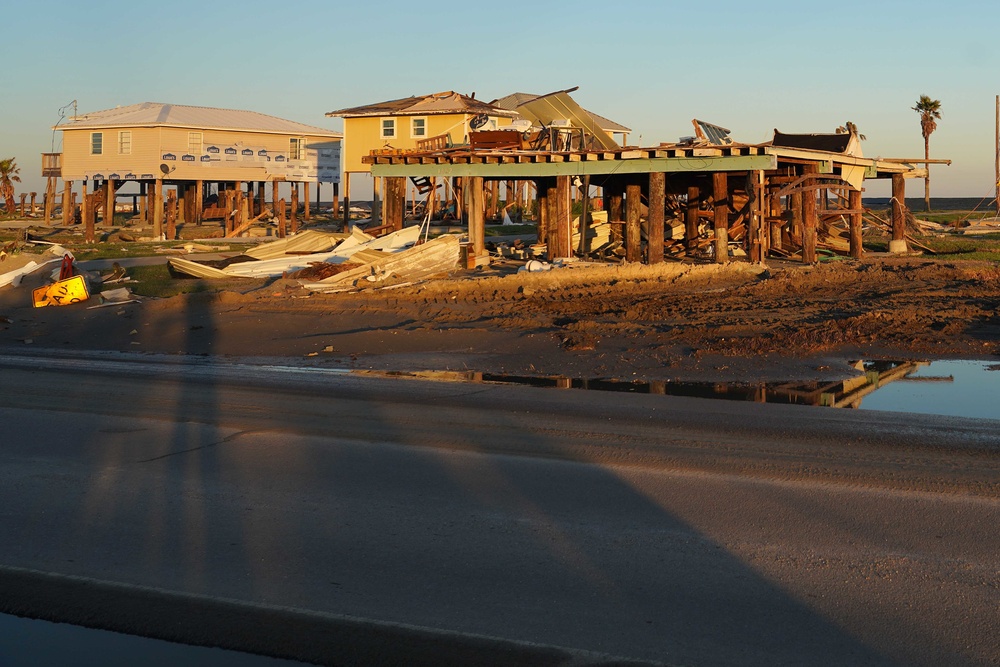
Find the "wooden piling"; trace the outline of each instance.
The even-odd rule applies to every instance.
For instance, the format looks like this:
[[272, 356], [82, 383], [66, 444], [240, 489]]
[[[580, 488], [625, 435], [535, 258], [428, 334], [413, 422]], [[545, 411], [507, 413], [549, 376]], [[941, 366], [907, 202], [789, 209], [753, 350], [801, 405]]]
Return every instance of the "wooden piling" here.
[[610, 239], [614, 242], [620, 244], [624, 242], [623, 224], [620, 224], [624, 221], [623, 202], [623, 189], [619, 186], [612, 187], [606, 186], [605, 188], [606, 192], [608, 216], [611, 232]]
[[903, 174], [892, 174], [892, 201], [891, 214], [892, 240], [897, 242], [901, 241], [905, 243], [905, 180]]
[[766, 248], [765, 227], [765, 212], [764, 181], [763, 172], [754, 170], [751, 174], [753, 183], [751, 191], [747, 194], [753, 197], [750, 213], [750, 222], [748, 230], [748, 253], [751, 262], [758, 263], [763, 261]]
[[257, 183], [257, 200], [258, 204], [257, 209], [257, 215], [263, 214], [266, 208], [265, 193], [265, 182], [262, 181]]
[[174, 240], [176, 237], [176, 226], [178, 206], [177, 192], [175, 189], [169, 191], [167, 197], [166, 224], [166, 240]]
[[567, 258], [572, 257], [571, 240], [570, 230], [572, 221], [572, 181], [570, 176], [566, 175], [556, 177], [557, 198], [556, 203], [556, 216], [550, 234], [554, 231], [557, 253], [556, 258]]
[[539, 182], [536, 186], [536, 207], [537, 212], [536, 227], [536, 236], [538, 244], [547, 244], [548, 222], [549, 218], [548, 211], [548, 179]]
[[72, 193], [73, 181], [64, 181], [64, 187], [62, 203], [62, 222], [63, 226], [69, 226], [71, 223], [73, 210], [72, 201]]
[[[802, 219], [803, 223], [802, 242], [802, 262], [808, 264], [813, 264], [817, 262], [816, 249], [818, 220], [817, 205], [817, 194], [815, 190], [805, 190], [802, 195]], [[803, 166], [803, 171], [806, 175], [816, 173], [815, 165], [808, 164]], [[806, 180], [805, 185], [813, 184], [814, 180]]]
[[140, 189], [139, 196], [139, 216], [140, 220], [144, 225], [149, 223], [148, 213], [149, 209], [148, 204], [147, 188], [145, 182], [140, 182], [139, 185]]
[[[405, 211], [405, 197], [406, 177], [385, 177], [386, 194], [385, 201], [386, 214], [384, 224], [391, 225], [394, 231], [402, 230], [403, 226]], [[470, 227], [470, 239], [471, 241], [472, 231]]]
[[276, 205], [278, 220], [278, 238], [285, 238], [287, 234], [286, 225], [286, 203], [284, 199], [279, 199]]
[[[272, 211], [275, 216], [279, 216], [279, 182], [275, 179], [272, 183], [272, 205], [273, 211]], [[284, 232], [279, 236], [284, 237]]]
[[22, 218], [26, 216], [26, 205], [27, 193], [21, 193], [19, 196], [20, 201], [19, 206], [19, 214]]
[[116, 181], [110, 179], [105, 182], [105, 214], [103, 224], [105, 227], [114, 226], [114, 216], [116, 204]]
[[647, 247], [647, 256], [646, 260], [648, 264], [657, 264], [663, 262], [664, 252], [665, 193], [665, 174], [661, 172], [651, 172], [649, 176], [649, 185]]
[[642, 262], [641, 243], [641, 186], [637, 184], [628, 184], [626, 188], [625, 205], [626, 209], [625, 213], [626, 223], [625, 230], [626, 262]]
[[558, 217], [558, 209], [557, 205], [558, 197], [558, 191], [553, 182], [546, 190], [544, 199], [545, 211], [544, 215], [545, 221], [546, 256], [550, 261], [558, 258], [558, 242], [556, 230]]
[[690, 185], [687, 189], [687, 201], [685, 211], [685, 244], [688, 255], [693, 254], [696, 250], [699, 237], [699, 225], [700, 221], [699, 216], [701, 194], [699, 185]]
[[86, 181], [84, 179], [81, 190], [81, 214], [83, 221], [85, 232], [85, 243], [95, 243], [95, 234], [94, 215], [92, 201], [93, 195], [88, 195]]
[[158, 178], [154, 182], [153, 205], [153, 237], [158, 240], [163, 236], [163, 180]]
[[345, 231], [349, 229], [350, 223], [350, 172], [346, 172], [343, 174], [344, 184], [343, 207], [343, 223]]
[[298, 183], [294, 182], [291, 185], [290, 208], [291, 206], [289, 223], [291, 233], [294, 234], [298, 232], [298, 218], [299, 192]]
[[862, 226], [862, 220], [863, 216], [862, 209], [862, 194], [861, 190], [849, 190], [849, 207], [851, 211], [849, 223], [850, 227], [850, 257], [860, 259], [863, 255]]
[[54, 206], [55, 191], [56, 181], [55, 177], [48, 177], [44, 202], [44, 224], [50, 225], [51, 223]]
[[[311, 221], [310, 196], [310, 182], [303, 182], [303, 203], [304, 207], [303, 214], [303, 221]], [[405, 191], [404, 196], [405, 198]]]
[[783, 248], [783, 236], [782, 231], [784, 226], [781, 217], [782, 213], [781, 206], [781, 199], [776, 190], [769, 197], [769, 213], [771, 229], [769, 247], [780, 250]]
[[[37, 192], [30, 192], [30, 213], [33, 217], [35, 213]], [[22, 217], [24, 214], [22, 210]]]
[[729, 212], [728, 201], [728, 175], [724, 172], [714, 172], [713, 177], [713, 209], [714, 213], [713, 224], [715, 238], [714, 242], [715, 258], [716, 263], [727, 263], [729, 258], [728, 251], [728, 216]]
[[480, 177], [467, 177], [464, 184], [468, 191], [467, 199], [468, 203], [467, 215], [469, 239], [473, 251], [477, 257], [486, 256], [485, 243], [485, 219], [486, 209], [484, 179]]

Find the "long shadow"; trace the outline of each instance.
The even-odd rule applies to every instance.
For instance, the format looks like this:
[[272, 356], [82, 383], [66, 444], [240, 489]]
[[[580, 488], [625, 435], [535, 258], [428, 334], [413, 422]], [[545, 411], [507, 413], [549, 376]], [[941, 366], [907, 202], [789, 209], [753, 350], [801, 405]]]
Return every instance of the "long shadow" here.
[[[652, 661], [707, 664], [890, 664], [894, 661], [761, 574], [685, 516], [691, 498], [709, 483], [718, 493], [715, 503], [734, 498], [725, 482], [599, 465], [565, 449], [573, 436], [567, 418], [482, 405], [483, 427], [468, 416], [469, 395], [480, 389], [425, 387], [430, 397], [396, 401], [392, 383], [356, 384], [357, 391], [318, 379], [292, 387], [269, 386], [265, 394], [239, 390], [240, 378], [225, 379], [192, 365], [171, 381], [150, 382], [151, 395], [136, 398], [144, 417], [160, 409], [171, 431], [165, 447], [122, 433], [124, 446], [108, 452], [99, 440], [86, 443], [102, 470], [111, 470], [126, 492], [115, 495], [113, 484], [90, 506], [58, 508], [73, 537], [60, 548], [87, 550], [74, 572], [100, 573], [102, 548], [117, 560], [131, 553], [139, 563], [106, 562], [105, 578], [186, 593], [394, 623], [458, 631], [450, 640], [460, 643], [471, 637], [503, 637]], [[283, 645], [268, 627], [256, 625], [244, 645]], [[586, 435], [613, 446], [617, 416], [609, 409], [607, 426]], [[381, 636], [404, 653], [413, 637], [401, 632]], [[188, 322], [204, 325], [206, 314], [196, 300], [186, 314]], [[192, 602], [192, 612], [209, 627], [213, 621], [202, 603]], [[499, 455], [508, 448], [540, 452], [540, 456]], [[339, 650], [350, 652], [351, 631], [339, 635]], [[88, 535], [99, 516], [104, 537]], [[483, 656], [502, 650], [497, 644], [482, 644]], [[219, 608], [219, 627], [232, 628]], [[480, 392], [484, 401], [497, 399], [497, 393]], [[740, 514], [738, 504], [723, 511]], [[245, 422], [242, 434], [231, 428]]]

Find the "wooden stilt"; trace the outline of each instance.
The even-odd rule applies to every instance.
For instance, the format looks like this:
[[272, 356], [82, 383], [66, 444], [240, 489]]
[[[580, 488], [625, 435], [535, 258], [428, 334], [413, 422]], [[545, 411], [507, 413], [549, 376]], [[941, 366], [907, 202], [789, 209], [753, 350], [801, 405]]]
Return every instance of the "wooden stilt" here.
[[166, 240], [174, 240], [176, 237], [176, 226], [178, 206], [177, 190], [169, 190], [167, 197], [166, 224]]
[[[272, 202], [273, 214], [278, 217], [280, 213], [279, 208], [284, 205], [279, 203], [279, 182], [275, 179], [272, 183]], [[278, 236], [284, 237], [284, 231]]]
[[665, 202], [665, 174], [661, 172], [654, 172], [649, 174], [649, 190], [647, 248], [647, 263], [652, 265], [663, 262], [664, 244]]
[[105, 206], [105, 214], [103, 224], [105, 227], [114, 226], [114, 217], [116, 205], [116, 188], [117, 182], [110, 179], [105, 182], [106, 189], [105, 190], [106, 201]]
[[46, 225], [50, 225], [52, 220], [52, 215], [54, 207], [55, 192], [56, 186], [56, 177], [48, 177], [44, 203], [44, 222]]
[[[393, 230], [396, 231], [403, 229], [403, 225], [405, 210], [405, 201], [406, 177], [385, 177], [386, 192], [385, 203], [386, 214], [384, 224], [391, 225]], [[470, 228], [470, 240], [472, 232]]]
[[[818, 220], [817, 205], [817, 195], [815, 190], [806, 190], [802, 195], [802, 218], [803, 224], [802, 241], [802, 262], [808, 264], [813, 264], [817, 262], [816, 249]], [[808, 164], [803, 166], [804, 174], [816, 173], [815, 165]], [[807, 185], [813, 181], [806, 181]]]
[[626, 186], [625, 207], [625, 234], [626, 262], [642, 262], [641, 229], [641, 186], [637, 184], [630, 184]]
[[266, 182], [262, 181], [257, 183], [257, 198], [258, 204], [257, 209], [258, 215], [263, 213], [266, 209], [265, 192], [265, 183]]
[[153, 235], [158, 240], [162, 237], [163, 233], [163, 179], [157, 179], [154, 181], [153, 206]]
[[26, 216], [26, 205], [27, 193], [21, 193], [19, 196], [19, 216], [22, 218]]
[[558, 250], [558, 239], [556, 229], [558, 225], [558, 207], [557, 202], [559, 197], [557, 187], [551, 181], [547, 181], [548, 187], [546, 188], [544, 200], [545, 208], [545, 223], [546, 253], [547, 257], [550, 261], [559, 257]]
[[344, 180], [343, 208], [342, 212], [343, 216], [343, 224], [345, 232], [350, 226], [350, 206], [351, 202], [350, 197], [350, 172], [345, 172], [343, 176]]
[[476, 258], [486, 256], [485, 243], [485, 190], [483, 177], [469, 177], [463, 181], [468, 191], [468, 198], [469, 204], [467, 214], [469, 233], [469, 240]]
[[754, 198], [751, 206], [750, 215], [748, 246], [750, 261], [758, 264], [763, 261], [766, 248], [765, 235], [765, 224], [764, 219], [765, 203], [763, 183], [763, 171], [755, 171], [750, 174], [753, 182], [751, 194]]
[[557, 199], [556, 204], [556, 216], [550, 234], [554, 231], [558, 251], [557, 258], [568, 258], [573, 256], [570, 230], [572, 222], [572, 180], [570, 176], [556, 176]]
[[299, 195], [299, 184], [293, 182], [291, 185], [290, 218], [289, 220], [291, 233], [294, 234], [298, 232], [298, 217]]
[[284, 199], [280, 199], [276, 204], [278, 220], [278, 238], [285, 238], [287, 234], [286, 225], [286, 203]]
[[623, 192], [620, 186], [614, 186], [616, 187], [606, 186], [608, 203], [608, 216], [611, 227], [611, 240], [616, 243], [620, 244], [624, 243], [623, 225], [621, 224], [624, 220], [623, 213]]
[[[29, 211], [31, 216], [35, 215], [36, 206], [36, 202], [37, 192], [30, 192], [30, 207]], [[25, 214], [22, 209], [21, 215], [24, 216]]]
[[303, 182], [303, 202], [304, 206], [303, 217], [303, 221], [311, 221], [310, 194], [310, 182]]
[[689, 255], [694, 253], [697, 248], [697, 243], [699, 236], [699, 231], [700, 189], [698, 185], [692, 185], [687, 188], [687, 202], [685, 212], [685, 238], [686, 250]]
[[781, 204], [781, 200], [776, 191], [769, 196], [770, 213], [769, 213], [771, 229], [770, 240], [770, 247], [779, 250], [783, 249], [783, 236], [782, 231], [784, 227], [782, 216]]
[[538, 212], [536, 219], [536, 231], [537, 243], [542, 245], [547, 244], [548, 210], [548, 200], [547, 195], [549, 187], [547, 179], [543, 181], [539, 181], [536, 187], [536, 203], [535, 207]]
[[714, 172], [713, 177], [713, 207], [714, 213], [713, 224], [715, 239], [714, 244], [716, 263], [727, 263], [729, 258], [728, 249], [728, 216], [729, 212], [728, 201], [728, 176], [726, 172]]
[[81, 195], [82, 201], [82, 214], [85, 231], [85, 243], [95, 243], [95, 219], [94, 202], [95, 194], [88, 195], [87, 190], [86, 181], [83, 182]]
[[71, 224], [73, 211], [72, 202], [72, 191], [73, 181], [64, 181], [64, 188], [62, 202], [62, 226], [68, 226]]
[[901, 174], [892, 174], [892, 202], [891, 213], [892, 241], [890, 245], [890, 252], [904, 252], [908, 250], [905, 239], [906, 223], [905, 215], [906, 211], [905, 200], [905, 177]]
[[849, 190], [849, 209], [852, 211], [850, 215], [850, 257], [860, 259], [863, 255], [862, 226], [862, 220], [863, 216], [862, 209], [862, 194], [861, 190]]

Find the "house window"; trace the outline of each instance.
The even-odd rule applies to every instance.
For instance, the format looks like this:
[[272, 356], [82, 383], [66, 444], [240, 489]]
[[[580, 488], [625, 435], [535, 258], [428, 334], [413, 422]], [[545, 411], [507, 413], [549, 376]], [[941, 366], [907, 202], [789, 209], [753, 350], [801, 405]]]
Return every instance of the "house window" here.
[[411, 137], [416, 138], [421, 138], [426, 137], [426, 118], [411, 118]]
[[188, 132], [188, 152], [192, 154], [199, 154], [202, 152], [203, 144], [203, 133], [199, 132]]
[[396, 131], [395, 118], [381, 119], [381, 139], [390, 139], [396, 137]]
[[93, 132], [91, 135], [91, 155], [101, 155], [103, 152], [103, 132]]
[[303, 139], [301, 138], [291, 138], [289, 145], [289, 160], [302, 160]]
[[121, 155], [127, 155], [131, 154], [131, 131], [119, 131], [118, 136], [118, 153]]

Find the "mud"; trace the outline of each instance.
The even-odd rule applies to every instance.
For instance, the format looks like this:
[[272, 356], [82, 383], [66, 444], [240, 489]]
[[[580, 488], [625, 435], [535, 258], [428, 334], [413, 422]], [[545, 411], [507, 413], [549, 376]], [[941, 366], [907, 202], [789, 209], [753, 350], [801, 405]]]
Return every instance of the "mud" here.
[[852, 372], [846, 361], [853, 358], [994, 358], [1000, 351], [1000, 266], [983, 262], [942, 262], [924, 258], [873, 257], [860, 261], [833, 261], [813, 266], [771, 261], [766, 264], [577, 266], [535, 274], [466, 273], [458, 277], [390, 290], [324, 295], [305, 292], [293, 281], [229, 284], [221, 291], [147, 300], [143, 303], [88, 311], [84, 306], [31, 310], [29, 284], [0, 292], [0, 346], [111, 350], [176, 354], [276, 357], [304, 364], [387, 370], [477, 370], [485, 372], [651, 380], [735, 379], [750, 380], [839, 377]]

